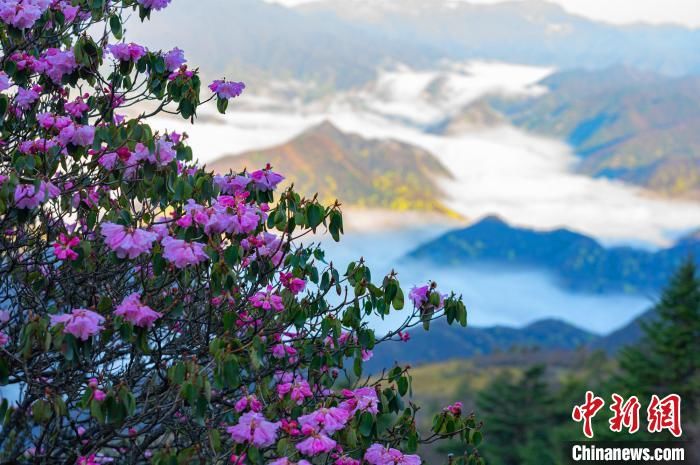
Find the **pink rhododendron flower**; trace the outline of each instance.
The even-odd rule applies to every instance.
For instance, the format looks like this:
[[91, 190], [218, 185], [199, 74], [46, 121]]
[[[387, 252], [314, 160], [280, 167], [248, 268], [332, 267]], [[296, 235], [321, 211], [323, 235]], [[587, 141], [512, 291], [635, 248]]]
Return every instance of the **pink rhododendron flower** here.
[[415, 307], [420, 307], [424, 304], [428, 302], [430, 289], [428, 285], [419, 287], [415, 285], [409, 293], [409, 298], [413, 303]]
[[20, 184], [15, 188], [14, 197], [17, 208], [26, 209], [33, 209], [50, 199], [54, 198], [60, 194], [60, 190], [56, 186], [49, 182], [41, 181], [37, 190], [33, 184]]
[[254, 412], [258, 412], [262, 411], [262, 404], [255, 395], [249, 395], [243, 397], [236, 402], [234, 407], [237, 413], [240, 413], [248, 409]]
[[309, 426], [317, 430], [325, 433], [331, 435], [345, 427], [350, 418], [350, 414], [347, 410], [336, 407], [330, 408], [321, 408], [314, 412], [299, 417], [300, 426]]
[[76, 465], [99, 465], [99, 462], [96, 461], [96, 456], [97, 455], [93, 454], [89, 456], [83, 456], [79, 457], [76, 463]]
[[379, 444], [374, 444], [368, 448], [364, 456], [365, 460], [371, 465], [421, 465], [421, 460], [419, 456], [415, 455], [405, 455], [396, 449], [391, 448], [387, 448]]
[[282, 398], [289, 393], [291, 399], [298, 405], [301, 405], [305, 399], [314, 396], [307, 381], [299, 376], [298, 376], [292, 381], [283, 382], [277, 385], [277, 392], [280, 398]]
[[165, 219], [161, 219], [160, 221], [152, 225], [150, 229], [157, 235], [157, 241], [161, 241], [169, 235], [169, 229], [168, 224]]
[[272, 354], [274, 358], [281, 359], [287, 357], [285, 356], [290, 356], [290, 363], [294, 363], [294, 358], [297, 354], [297, 350], [295, 348], [285, 344], [278, 344], [272, 347]]
[[305, 455], [314, 457], [319, 454], [329, 452], [335, 448], [337, 443], [325, 434], [318, 432], [312, 428], [307, 426], [302, 428], [302, 433], [309, 436], [309, 437], [300, 442], [296, 445], [296, 449]]
[[177, 70], [187, 61], [184, 55], [184, 51], [176, 47], [175, 48], [166, 53], [164, 57], [166, 69], [172, 72]]
[[169, 4], [171, 0], [137, 0], [139, 4], [143, 5], [144, 7], [156, 10], [160, 10], [165, 8]]
[[[79, 96], [72, 101], [65, 104], [64, 107], [65, 111], [74, 118], [81, 118], [83, 114], [89, 110], [89, 106], [84, 100], [83, 96]], [[85, 99], [89, 98], [86, 94]]]
[[80, 146], [91, 146], [94, 140], [95, 130], [95, 126], [85, 125], [76, 127], [75, 131], [72, 136], [70, 141], [73, 145]]
[[136, 326], [146, 328], [151, 328], [154, 322], [163, 315], [140, 302], [141, 295], [138, 293], [133, 293], [125, 298], [122, 302], [116, 309], [114, 313]]
[[268, 447], [275, 443], [277, 436], [277, 432], [280, 426], [280, 422], [273, 422], [267, 421], [261, 413], [255, 412], [247, 412], [241, 416], [237, 425], [225, 429], [231, 436], [233, 441], [240, 443], [249, 443], [257, 447]]
[[268, 164], [268, 166], [266, 169], [253, 172], [251, 175], [252, 182], [254, 183], [255, 187], [262, 191], [274, 190], [280, 182], [282, 182], [285, 178], [281, 175], [272, 171]]
[[101, 225], [101, 233], [105, 240], [106, 245], [117, 254], [118, 258], [126, 258], [133, 259], [142, 254], [150, 251], [153, 243], [157, 238], [157, 234], [141, 229], [128, 229], [124, 226], [109, 222], [106, 222]]
[[361, 464], [360, 460], [354, 459], [351, 457], [345, 455], [340, 457], [334, 462], [334, 465], [359, 465]]
[[0, 71], [0, 91], [3, 91], [9, 89], [12, 85], [10, 80], [8, 76], [4, 71]]
[[198, 242], [193, 242], [189, 243], [185, 241], [168, 236], [164, 238], [161, 242], [164, 248], [163, 257], [168, 261], [172, 263], [178, 268], [183, 268], [190, 265], [195, 265], [210, 259], [204, 250], [205, 245]]
[[40, 126], [45, 129], [51, 129], [55, 124], [56, 120], [55, 116], [50, 113], [44, 112], [37, 114], [36, 118]]
[[273, 293], [271, 285], [270, 287], [269, 285], [266, 292], [257, 292], [256, 294], [249, 298], [250, 303], [257, 308], [261, 308], [265, 310], [270, 310], [283, 311], [284, 307], [283, 302], [281, 296]]
[[34, 24], [50, 6], [52, 2], [51, 0], [3, 0], [0, 4], [0, 18], [4, 23], [9, 24], [19, 29], [26, 29], [31, 28]]
[[80, 10], [80, 6], [73, 6], [70, 0], [62, 0], [58, 3], [54, 2], [54, 7], [60, 10], [64, 16], [64, 21], [68, 24], [73, 22], [77, 16], [77, 15]]
[[284, 431], [288, 434], [293, 437], [301, 435], [301, 432], [298, 427], [299, 427], [298, 423], [294, 420], [281, 419], [282, 426], [281, 427], [283, 431]]
[[92, 395], [93, 397], [96, 401], [101, 402], [105, 400], [107, 396], [103, 391], [99, 389], [94, 389]]
[[209, 86], [211, 91], [217, 94], [218, 98], [225, 99], [229, 99], [234, 98], [240, 96], [245, 88], [245, 84], [242, 82], [229, 82], [222, 80], [214, 80]]
[[43, 58], [47, 65], [46, 73], [52, 80], [56, 84], [60, 84], [64, 75], [72, 73], [77, 68], [77, 64], [73, 50], [62, 51], [55, 48], [50, 48], [44, 53]]
[[146, 54], [146, 49], [138, 44], [130, 43], [129, 44], [123, 43], [113, 44], [107, 46], [107, 50], [117, 59], [123, 61], [137, 61]]
[[196, 207], [201, 210], [187, 209], [190, 213], [194, 212], [196, 221], [201, 224], [205, 224], [205, 232], [208, 234], [219, 234], [225, 232], [231, 234], [247, 234], [256, 230], [261, 220], [261, 214], [257, 207], [247, 205], [240, 199], [225, 195], [221, 195], [216, 200], [212, 207], [206, 214], [201, 206]]
[[19, 87], [15, 100], [16, 105], [22, 110], [28, 110], [39, 98], [41, 90], [40, 86], [35, 86], [30, 89], [26, 89], [22, 87]]
[[305, 281], [299, 278], [294, 277], [291, 273], [282, 272], [280, 275], [280, 280], [283, 286], [291, 291], [295, 295], [304, 290], [306, 285]]
[[57, 258], [61, 260], [68, 260], [73, 261], [78, 259], [78, 253], [73, 250], [72, 251], [72, 247], [77, 247], [81, 241], [76, 237], [71, 237], [64, 235], [66, 234], [61, 233], [57, 241], [53, 245], [54, 249], [54, 253]]
[[136, 145], [134, 154], [138, 160], [145, 160], [153, 164], [156, 164], [160, 166], [164, 166], [170, 163], [176, 156], [176, 152], [173, 148], [173, 143], [164, 139], [159, 139], [155, 145], [155, 151], [151, 152], [146, 146], [140, 143]]
[[457, 402], [444, 408], [443, 410], [451, 413], [456, 416], [462, 415], [461, 414], [463, 406], [462, 402]]
[[373, 414], [378, 414], [378, 398], [375, 389], [371, 387], [364, 387], [353, 390], [343, 390], [343, 395], [348, 399], [340, 404], [340, 408], [346, 409], [352, 414], [359, 412], [369, 412]]
[[275, 460], [269, 463], [269, 465], [311, 465], [311, 463], [303, 459], [298, 461], [299, 462], [293, 462], [288, 458], [284, 457]]
[[[429, 302], [431, 291], [431, 287], [427, 285], [425, 286], [419, 286], [421, 287], [414, 286], [409, 293], [409, 298], [413, 303], [415, 307], [420, 307], [424, 305]], [[445, 295], [441, 295], [439, 304], [438, 308], [442, 308], [444, 304]]]
[[110, 152], [103, 155], [98, 159], [98, 163], [107, 170], [109, 171], [113, 170], [116, 165], [117, 161], [119, 160], [118, 156], [116, 152]]
[[0, 332], [0, 346], [4, 346], [8, 344], [9, 340], [9, 336], [3, 332]]
[[255, 258], [268, 257], [275, 266], [278, 266], [284, 260], [284, 252], [282, 249], [282, 243], [279, 237], [266, 231], [264, 231], [257, 236], [248, 238], [241, 241], [241, 246], [247, 250], [253, 250], [253, 255]]
[[64, 328], [63, 332], [67, 334], [71, 334], [77, 338], [85, 341], [91, 337], [98, 334], [104, 329], [102, 325], [105, 320], [102, 316], [92, 311], [85, 309], [75, 309], [69, 314], [51, 315], [51, 327], [55, 326], [59, 324], [63, 324]]
[[222, 193], [232, 195], [244, 191], [246, 187], [251, 181], [249, 177], [238, 175], [216, 175], [214, 178], [214, 183], [220, 188]]

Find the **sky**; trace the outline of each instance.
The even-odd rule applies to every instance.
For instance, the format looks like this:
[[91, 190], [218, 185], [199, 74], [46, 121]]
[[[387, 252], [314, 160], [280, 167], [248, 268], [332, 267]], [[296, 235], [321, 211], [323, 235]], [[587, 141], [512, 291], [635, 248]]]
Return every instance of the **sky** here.
[[[658, 23], [675, 23], [695, 28], [700, 27], [700, 0], [550, 0], [561, 5], [568, 11], [597, 20], [620, 24], [639, 22]], [[312, 2], [318, 0], [265, 0], [290, 6]], [[498, 3], [506, 0], [462, 0], [472, 3]], [[436, 0], [425, 0], [429, 2]]]

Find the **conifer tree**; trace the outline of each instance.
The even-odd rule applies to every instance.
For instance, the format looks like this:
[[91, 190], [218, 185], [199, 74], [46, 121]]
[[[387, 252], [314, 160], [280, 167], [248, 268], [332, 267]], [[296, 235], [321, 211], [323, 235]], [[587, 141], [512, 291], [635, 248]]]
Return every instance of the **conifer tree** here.
[[552, 420], [552, 399], [550, 391], [545, 380], [545, 366], [537, 365], [525, 371], [520, 379], [516, 380], [508, 376], [499, 377], [480, 393], [477, 402], [478, 409], [485, 424], [484, 430], [485, 436], [483, 451], [488, 463], [492, 465], [517, 465], [535, 463], [542, 465], [555, 464], [554, 460], [549, 451], [553, 451], [548, 434]]
[[655, 318], [642, 324], [643, 336], [639, 343], [622, 351], [619, 357], [620, 371], [614, 384], [628, 395], [637, 395], [644, 403], [653, 394], [663, 397], [672, 393], [681, 395], [683, 420], [690, 423], [698, 420], [698, 405], [700, 393], [700, 281], [696, 264], [691, 260], [687, 260], [676, 273], [655, 307]]

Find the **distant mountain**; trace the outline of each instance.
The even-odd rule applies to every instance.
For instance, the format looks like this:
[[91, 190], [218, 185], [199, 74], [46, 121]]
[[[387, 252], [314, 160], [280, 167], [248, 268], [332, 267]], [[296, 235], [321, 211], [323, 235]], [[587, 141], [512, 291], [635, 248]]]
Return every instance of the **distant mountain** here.
[[571, 290], [596, 293], [622, 292], [631, 293], [654, 293], [663, 287], [679, 265], [691, 254], [700, 257], [700, 240], [690, 235], [672, 247], [653, 252], [626, 247], [606, 248], [590, 237], [565, 229], [541, 231], [512, 227], [496, 217], [488, 217], [469, 227], [449, 232], [411, 252], [407, 258], [425, 260], [446, 265], [461, 265], [479, 263], [538, 268], [551, 272], [563, 287]]
[[379, 68], [398, 62], [414, 67], [430, 68], [442, 60], [487, 59], [564, 68], [599, 68], [620, 64], [666, 73], [679, 74], [700, 71], [700, 57], [697, 53], [700, 31], [674, 26], [654, 26], [648, 25], [618, 26], [597, 22], [570, 14], [551, 2], [537, 1], [506, 2], [490, 5], [481, 5], [449, 0], [338, 0], [318, 2], [292, 9], [258, 0], [197, 0], [195, 9], [189, 1], [174, 2], [166, 9], [154, 15], [146, 27], [133, 20], [128, 24], [128, 39], [141, 42], [152, 48], [170, 46], [173, 24], [182, 25], [178, 30], [178, 45], [186, 51], [192, 65], [198, 66], [211, 78], [247, 79], [251, 92], [274, 81], [293, 79], [313, 85], [314, 92], [327, 92], [333, 89], [354, 87], [373, 80]]
[[397, 40], [412, 37], [415, 43], [421, 43], [433, 50], [438, 50], [443, 58], [458, 59], [481, 58], [536, 65], [552, 65], [562, 68], [600, 68], [620, 64], [671, 74], [683, 74], [700, 70], [700, 61], [696, 46], [700, 38], [700, 31], [672, 25], [656, 26], [640, 24], [625, 26], [617, 26], [592, 20], [566, 12], [562, 7], [551, 2], [532, 0], [483, 4], [448, 0], [323, 0], [300, 6], [298, 10], [314, 14], [322, 14], [347, 20], [370, 31], [380, 30], [388, 39]]
[[434, 211], [452, 214], [442, 203], [443, 194], [438, 184], [440, 179], [450, 178], [452, 174], [430, 153], [417, 147], [392, 140], [382, 140], [366, 139], [356, 134], [346, 134], [329, 122], [325, 122], [309, 129], [289, 142], [273, 148], [224, 157], [208, 165], [216, 172], [222, 173], [230, 170], [257, 169], [268, 163], [292, 180], [297, 191], [309, 197], [319, 192], [320, 199], [327, 203], [339, 198], [346, 205], [362, 207], [385, 208], [402, 211], [407, 210]]
[[366, 365], [369, 371], [391, 366], [396, 362], [415, 365], [465, 358], [522, 348], [545, 350], [573, 350], [586, 345], [595, 339], [595, 335], [584, 330], [558, 320], [549, 319], [536, 322], [522, 328], [514, 328], [502, 326], [484, 327], [459, 327], [449, 326], [443, 321], [435, 322], [428, 332], [418, 328], [410, 331], [411, 338], [408, 343], [388, 343], [378, 346], [373, 357]]
[[461, 134], [465, 132], [491, 127], [506, 123], [507, 119], [500, 113], [492, 108], [485, 99], [480, 99], [475, 102], [467, 105], [455, 114], [434, 127], [428, 128], [428, 132], [452, 136]]
[[408, 331], [411, 337], [408, 342], [387, 343], [377, 346], [374, 352], [374, 357], [365, 365], [370, 372], [393, 366], [396, 361], [400, 364], [423, 365], [468, 359], [489, 365], [519, 358], [523, 364], [562, 362], [578, 358], [576, 353], [602, 350], [610, 354], [615, 354], [625, 347], [636, 344], [642, 337], [641, 323], [653, 320], [657, 312], [652, 309], [637, 317], [626, 325], [605, 335], [599, 336], [559, 320], [553, 319], [540, 320], [521, 328], [503, 326], [481, 327], [466, 327], [448, 326], [445, 321], [434, 322], [428, 332], [419, 327]]
[[540, 82], [551, 91], [538, 98], [516, 100], [497, 98], [491, 99], [491, 103], [515, 124], [529, 130], [566, 139], [581, 157], [580, 171], [587, 174], [615, 178], [642, 185], [664, 194], [700, 197], [700, 76], [670, 78], [626, 68], [618, 67], [601, 71], [574, 71], [555, 74]]
[[151, 48], [172, 47], [172, 26], [178, 24], [177, 45], [185, 50], [191, 64], [198, 67], [211, 79], [224, 77], [247, 81], [249, 91], [256, 92], [272, 82], [291, 79], [309, 83], [315, 91], [352, 87], [374, 79], [379, 68], [391, 63], [401, 62], [414, 66], [428, 65], [439, 60], [439, 53], [411, 37], [389, 38], [380, 28], [374, 29], [360, 26], [333, 15], [323, 14], [310, 14], [257, 0], [199, 0], [174, 2], [166, 9], [152, 15], [151, 21], [144, 25], [134, 20], [129, 23], [128, 39], [144, 43]]
[[598, 338], [591, 342], [590, 347], [594, 349], [601, 349], [611, 353], [615, 353], [626, 346], [632, 345], [641, 339], [643, 333], [641, 323], [650, 321], [654, 319], [656, 313], [653, 309], [646, 312], [626, 325], [602, 337]]

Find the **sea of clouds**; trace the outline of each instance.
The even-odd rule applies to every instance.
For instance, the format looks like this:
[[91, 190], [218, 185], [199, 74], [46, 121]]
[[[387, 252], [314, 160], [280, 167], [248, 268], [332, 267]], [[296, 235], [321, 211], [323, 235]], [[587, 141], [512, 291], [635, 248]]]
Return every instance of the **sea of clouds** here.
[[[382, 73], [377, 81], [353, 92], [340, 94], [329, 100], [293, 106], [286, 102], [270, 107], [270, 97], [244, 96], [238, 104], [245, 109], [222, 116], [206, 110], [195, 126], [174, 118], [158, 118], [155, 127], [188, 132], [195, 155], [202, 161], [281, 144], [327, 119], [343, 130], [371, 138], [392, 138], [422, 147], [433, 153], [453, 174], [452, 180], [440, 179], [448, 206], [473, 221], [492, 213], [517, 226], [548, 229], [563, 226], [595, 237], [607, 244], [643, 244], [650, 248], [666, 246], [683, 234], [700, 226], [700, 204], [656, 198], [641, 188], [606, 179], [596, 179], [575, 173], [576, 157], [565, 143], [527, 133], [507, 125], [473, 130], [454, 136], [430, 134], [422, 129], [455, 112], [458, 108], [488, 93], [528, 95], [545, 91], [536, 82], [553, 70], [490, 62], [449, 64], [434, 72], [417, 72], [404, 67]], [[472, 323], [480, 325], [503, 324], [522, 325], [544, 317], [557, 317], [593, 331], [604, 332], [623, 325], [650, 305], [654, 296], [586, 295], [563, 292], [547, 272], [467, 267], [451, 268], [405, 261], [398, 264], [404, 286], [436, 279], [443, 290], [453, 289], [463, 294], [470, 307]], [[353, 231], [338, 245], [330, 245], [328, 256], [342, 266], [363, 255], [384, 274], [408, 251], [444, 231], [448, 223], [386, 231]], [[376, 323], [389, 328], [395, 321]], [[456, 100], [445, 99], [446, 94], [456, 95]], [[257, 110], [254, 101], [263, 102]]]

